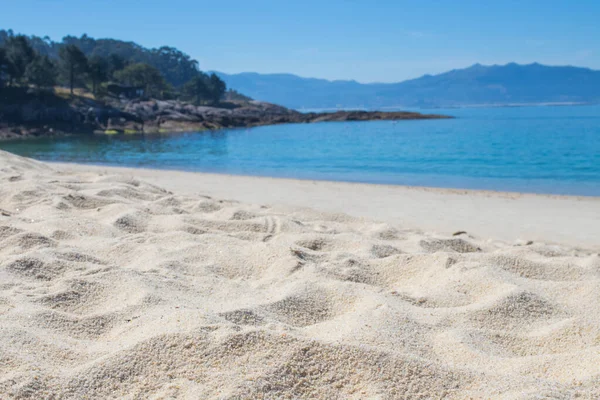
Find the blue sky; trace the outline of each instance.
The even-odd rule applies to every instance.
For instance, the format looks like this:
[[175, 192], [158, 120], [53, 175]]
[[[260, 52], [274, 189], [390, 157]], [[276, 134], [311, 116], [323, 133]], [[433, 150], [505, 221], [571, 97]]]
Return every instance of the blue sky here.
[[230, 73], [252, 71], [264, 73], [287, 72], [305, 76], [332, 79], [354, 79], [361, 82], [392, 82], [469, 66], [475, 63], [493, 64], [538, 62], [553, 65], [574, 65], [600, 69], [600, 0], [519, 0], [449, 0], [445, 1], [361, 0], [306, 0], [302, 1], [232, 0], [207, 1], [197, 0], [119, 0], [2, 0], [0, 11], [0, 28], [11, 28], [16, 32], [50, 37], [56, 41], [68, 34], [79, 36], [84, 33], [96, 38], [109, 37], [134, 41], [146, 47], [169, 45], [179, 48], [198, 60], [202, 70], [217, 70]]

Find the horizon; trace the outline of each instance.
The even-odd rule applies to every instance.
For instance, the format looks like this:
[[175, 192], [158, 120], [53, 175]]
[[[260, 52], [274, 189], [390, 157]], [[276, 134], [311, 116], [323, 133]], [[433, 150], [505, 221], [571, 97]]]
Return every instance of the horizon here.
[[47, 36], [58, 42], [66, 35], [111, 38], [134, 42], [151, 49], [165, 45], [176, 47], [199, 61], [201, 69], [233, 74], [249, 71], [264, 74], [284, 73], [327, 80], [352, 80], [362, 83], [393, 83], [428, 75], [433, 75], [479, 63], [486, 65], [514, 63], [523, 64], [537, 63], [553, 66], [575, 65], [596, 70], [600, 69], [600, 28], [594, 19], [600, 12], [600, 4], [587, 0], [575, 4], [558, 0], [547, 2], [536, 0], [527, 3], [509, 2], [482, 5], [474, 0], [465, 0], [458, 8], [454, 2], [443, 1], [433, 6], [402, 2], [382, 1], [376, 6], [353, 0], [337, 0], [325, 3], [309, 0], [300, 4], [264, 0], [248, 4], [240, 0], [233, 0], [225, 6], [204, 1], [178, 0], [166, 6], [158, 2], [149, 2], [143, 6], [112, 0], [105, 1], [102, 6], [69, 0], [58, 3], [37, 0], [24, 0], [3, 5], [0, 27], [28, 35]]

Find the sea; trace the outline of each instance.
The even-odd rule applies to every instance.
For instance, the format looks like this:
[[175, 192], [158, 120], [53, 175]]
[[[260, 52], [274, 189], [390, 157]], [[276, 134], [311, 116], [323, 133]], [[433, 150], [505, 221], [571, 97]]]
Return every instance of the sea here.
[[80, 135], [58, 138], [45, 138], [0, 142], [0, 149], [39, 160], [115, 166], [167, 169], [227, 174], [417, 186], [589, 196], [600, 196], [600, 105], [554, 106], [547, 105], [522, 107], [481, 107], [423, 110], [416, 111], [451, 115], [454, 119], [397, 121], [329, 122], [310, 124], [290, 124], [238, 129], [167, 134]]

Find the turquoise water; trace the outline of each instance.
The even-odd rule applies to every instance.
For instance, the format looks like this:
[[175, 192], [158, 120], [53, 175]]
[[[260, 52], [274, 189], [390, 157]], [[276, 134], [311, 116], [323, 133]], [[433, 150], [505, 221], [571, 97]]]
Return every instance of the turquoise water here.
[[0, 143], [0, 148], [22, 155], [42, 160], [199, 171], [236, 174], [393, 184], [585, 195], [600, 195], [600, 106], [547, 106], [549, 107], [475, 108], [439, 110], [435, 112], [457, 116], [452, 120], [351, 122], [283, 125], [209, 132], [165, 135], [102, 135], [6, 142]]

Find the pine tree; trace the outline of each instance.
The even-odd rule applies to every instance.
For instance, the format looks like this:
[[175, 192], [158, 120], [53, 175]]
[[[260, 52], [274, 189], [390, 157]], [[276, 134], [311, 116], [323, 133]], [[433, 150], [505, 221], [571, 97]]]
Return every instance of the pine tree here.
[[4, 47], [6, 53], [6, 57], [8, 61], [8, 76], [9, 74], [11, 84], [16, 83], [14, 82], [20, 83], [24, 77], [27, 66], [34, 60], [36, 53], [30, 45], [26, 37], [22, 35], [18, 35], [16, 36], [12, 36], [7, 39]]
[[24, 76], [27, 82], [39, 88], [51, 87], [56, 84], [56, 77], [57, 75], [55, 66], [47, 56], [38, 56], [27, 66]]
[[220, 79], [216, 74], [212, 73], [210, 76], [210, 90], [212, 102], [216, 104], [221, 100], [224, 95], [226, 91], [226, 86], [225, 82]]
[[59, 54], [62, 64], [61, 63], [62, 72], [69, 83], [70, 91], [71, 95], [73, 95], [73, 90], [75, 85], [80, 79], [83, 74], [87, 72], [87, 67], [88, 65], [86, 56], [83, 53], [77, 46], [71, 44], [60, 48]]
[[103, 58], [96, 56], [89, 58], [88, 65], [88, 76], [91, 82], [92, 86], [92, 94], [96, 95], [98, 87], [102, 82], [106, 82], [108, 78], [108, 74], [109, 66], [107, 61]]
[[209, 98], [210, 92], [208, 85], [208, 78], [205, 74], [199, 73], [195, 77], [191, 79], [184, 85], [182, 89], [183, 93], [188, 99], [192, 99], [196, 105], [201, 105], [203, 101]]

